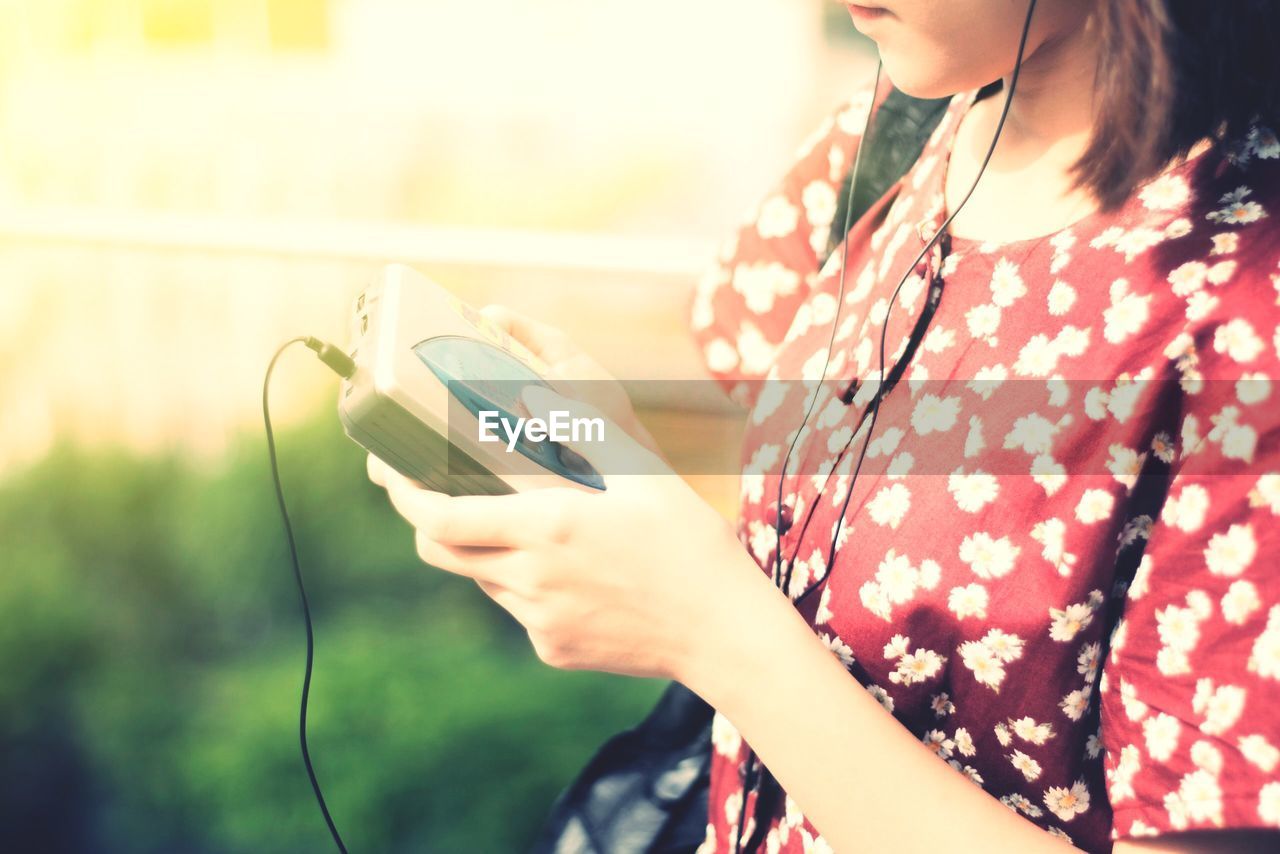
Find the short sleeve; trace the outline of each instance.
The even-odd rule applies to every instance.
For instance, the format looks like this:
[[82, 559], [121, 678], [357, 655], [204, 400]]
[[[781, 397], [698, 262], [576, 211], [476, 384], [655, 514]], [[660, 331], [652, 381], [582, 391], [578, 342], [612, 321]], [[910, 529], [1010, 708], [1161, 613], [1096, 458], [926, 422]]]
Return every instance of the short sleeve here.
[[737, 402], [745, 406], [753, 405], [753, 381], [764, 378], [773, 364], [775, 355], [824, 261], [840, 188], [851, 163], [873, 98], [870, 89], [831, 114], [801, 147], [797, 160], [778, 186], [767, 194], [725, 244], [695, 290], [690, 315], [693, 334], [707, 368]]
[[1158, 519], [1150, 519], [1150, 537], [1129, 590], [1104, 671], [1102, 690], [1102, 739], [1106, 752], [1106, 776], [1116, 838], [1146, 836], [1189, 829], [1280, 827], [1280, 487], [1280, 364], [1274, 288], [1266, 279], [1251, 293], [1251, 283], [1218, 300], [1212, 321], [1174, 342], [1184, 399], [1180, 434], [1160, 450], [1173, 457], [1169, 487]]

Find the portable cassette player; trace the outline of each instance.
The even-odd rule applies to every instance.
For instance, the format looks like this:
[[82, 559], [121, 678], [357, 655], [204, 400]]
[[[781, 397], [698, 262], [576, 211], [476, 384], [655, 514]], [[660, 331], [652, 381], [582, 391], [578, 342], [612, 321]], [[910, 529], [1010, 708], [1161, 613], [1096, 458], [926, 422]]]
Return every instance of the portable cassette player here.
[[502, 494], [561, 485], [586, 490], [604, 490], [604, 480], [583, 457], [558, 442], [525, 438], [511, 444], [482, 439], [481, 418], [499, 415], [512, 419], [529, 416], [519, 392], [532, 384], [555, 389], [545, 377], [550, 370], [542, 360], [475, 310], [423, 275], [401, 264], [385, 267], [374, 283], [356, 298], [351, 319], [350, 351], [356, 370], [340, 387], [339, 413], [348, 436], [395, 469], [431, 489], [449, 494]]

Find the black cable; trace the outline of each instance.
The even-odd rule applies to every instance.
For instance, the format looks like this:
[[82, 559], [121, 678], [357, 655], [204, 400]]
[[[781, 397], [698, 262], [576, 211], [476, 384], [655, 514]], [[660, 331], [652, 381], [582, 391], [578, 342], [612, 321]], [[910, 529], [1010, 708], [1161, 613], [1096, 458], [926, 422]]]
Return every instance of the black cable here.
[[[1019, 42], [1014, 66], [998, 122], [991, 141], [973, 181], [957, 206], [945, 219], [907, 270], [893, 292], [885, 314], [879, 348], [879, 385], [875, 396], [869, 405], [871, 421], [864, 439], [860, 455], [837, 521], [821, 576], [812, 582], [796, 600], [797, 605], [820, 587], [831, 573], [845, 516], [854, 491], [854, 487], [873, 434], [881, 402], [890, 389], [885, 386], [885, 358], [887, 331], [893, 306], [902, 288], [916, 267], [941, 239], [948, 235], [949, 226], [971, 197], [991, 160], [1003, 130], [1017, 86], [1034, 11], [1038, 0], [1030, 0]], [[841, 458], [856, 435], [856, 431], [840, 453]], [[908, 360], [913, 354], [910, 346], [904, 355]], [[937, 275], [937, 283], [942, 282], [940, 269]], [[894, 372], [900, 374], [899, 366], [895, 366]], [[837, 321], [840, 308], [837, 303]], [[831, 471], [839, 467], [838, 461]]]
[[[303, 343], [325, 358], [326, 353], [337, 352], [350, 363], [349, 358], [315, 338], [298, 337], [290, 340], [279, 347], [269, 362], [264, 379], [262, 400], [263, 416], [273, 483], [285, 532], [293, 570], [300, 597], [306, 633], [306, 654], [299, 713], [299, 734], [302, 757], [311, 787], [333, 840], [341, 854], [347, 854], [347, 849], [329, 811], [313, 767], [307, 740], [307, 715], [314, 656], [314, 638], [311, 613], [302, 575], [296, 542], [281, 483], [275, 443], [269, 410], [269, 387], [275, 365], [284, 351], [294, 344]], [[324, 359], [339, 374], [348, 364], [337, 360]], [[328, 348], [323, 354], [320, 347]]]
[[[832, 536], [823, 572], [794, 600], [797, 607], [824, 583], [832, 570], [844, 521], [877, 422], [881, 402], [914, 355], [915, 348], [909, 345], [891, 373], [896, 380], [886, 389], [885, 374], [887, 332], [892, 309], [902, 288], [916, 267], [942, 239], [944, 256], [949, 246], [948, 230], [951, 223], [972, 196], [992, 157], [1006, 121], [1019, 76], [1037, 0], [1030, 0], [1004, 102], [993, 137], [976, 176], [962, 199], [927, 242], [893, 291], [885, 313], [879, 347], [879, 378], [876, 393], [863, 411], [855, 430], [837, 456], [818, 493], [822, 495], [868, 416], [870, 420]], [[775, 553], [772, 578], [784, 593], [788, 591], [795, 554], [784, 563], [781, 550], [784, 485], [788, 463], [813, 411], [832, 358], [844, 296], [853, 190], [856, 183], [858, 164], [874, 107], [874, 102], [864, 123], [862, 136], [851, 172], [850, 206], [845, 215], [840, 274], [832, 330], [820, 378], [801, 423], [790, 443], [780, 471], [775, 510]], [[758, 775], [752, 773], [756, 760], [754, 751], [749, 751], [748, 787], [745, 783], [734, 842], [734, 854], [742, 854], [747, 794], [759, 784], [757, 808], [766, 788], [779, 788], [768, 768], [760, 767]], [[941, 270], [930, 286], [931, 293], [922, 326], [927, 328], [941, 296]], [[757, 827], [745, 850], [758, 850], [764, 836], [763, 816], [757, 815]], [[818, 502], [815, 497], [796, 538], [797, 553]], [[878, 88], [882, 66], [878, 65], [872, 98]], [[924, 329], [913, 330], [913, 338], [922, 338]]]
[[829, 367], [839, 325], [839, 314], [845, 289], [845, 278], [847, 269], [848, 241], [847, 236], [852, 225], [851, 221], [858, 174], [867, 135], [871, 121], [884, 63], [878, 60], [871, 93], [871, 100], [863, 124], [850, 174], [850, 182], [845, 213], [841, 246], [841, 263], [835, 316], [821, 375], [810, 398], [800, 426], [793, 436], [783, 460], [777, 492], [775, 511], [775, 557], [772, 575], [775, 584], [785, 591], [786, 587], [782, 582], [782, 518], [784, 487], [787, 468], [790, 459], [816, 404]]
[[[782, 548], [782, 517], [784, 485], [787, 466], [805, 426], [811, 416], [829, 367], [831, 351], [834, 347], [839, 318], [839, 302], [843, 297], [847, 264], [848, 243], [847, 238], [852, 222], [853, 200], [857, 185], [857, 177], [875, 104], [883, 67], [882, 63], [878, 61], [871, 91], [871, 98], [850, 172], [850, 182], [845, 209], [843, 232], [846, 238], [841, 241], [841, 264], [836, 318], [833, 324], [822, 373], [809, 400], [801, 425], [792, 437], [783, 460], [776, 498], [775, 515], [775, 540], [774, 561], [771, 574], [774, 584], [785, 591], [786, 587], [783, 575]], [[742, 853], [747, 796], [755, 787], [758, 777], [755, 766], [757, 761], [754, 751], [749, 749], [747, 761], [748, 772], [743, 784], [743, 800], [736, 825], [733, 850], [735, 854]]]

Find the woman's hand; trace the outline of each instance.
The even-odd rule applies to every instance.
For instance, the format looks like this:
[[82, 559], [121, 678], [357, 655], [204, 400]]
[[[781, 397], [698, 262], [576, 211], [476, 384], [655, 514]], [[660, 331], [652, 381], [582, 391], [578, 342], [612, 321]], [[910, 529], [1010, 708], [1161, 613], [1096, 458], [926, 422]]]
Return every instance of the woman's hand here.
[[[738, 541], [730, 525], [650, 452], [606, 423], [606, 443], [567, 443], [605, 475], [607, 490], [594, 494], [571, 488], [546, 488], [513, 495], [451, 497], [423, 489], [370, 456], [370, 479], [386, 488], [397, 511], [415, 528], [418, 554], [429, 565], [475, 579], [487, 594], [525, 626], [539, 658], [556, 667], [679, 679], [705, 670], [727, 631], [725, 618], [763, 586], [776, 593]], [[532, 411], [569, 410], [576, 416], [603, 417], [600, 412], [538, 389], [540, 401], [526, 400]], [[645, 474], [609, 474], [642, 470]]]
[[482, 315], [527, 348], [551, 367], [549, 378], [569, 397], [594, 407], [651, 451], [658, 453], [658, 446], [637, 418], [625, 389], [609, 372], [580, 348], [561, 330], [500, 305], [487, 305], [479, 311]]

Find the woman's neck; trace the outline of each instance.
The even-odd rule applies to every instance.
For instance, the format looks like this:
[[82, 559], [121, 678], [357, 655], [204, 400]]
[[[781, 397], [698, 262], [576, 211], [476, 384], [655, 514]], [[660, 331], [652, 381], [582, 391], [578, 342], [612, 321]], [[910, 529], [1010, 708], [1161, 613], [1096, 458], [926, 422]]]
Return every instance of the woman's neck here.
[[[1072, 167], [1089, 143], [1092, 126], [1096, 50], [1091, 26], [1044, 39], [1023, 61], [1010, 110], [990, 162], [971, 198], [952, 223], [952, 232], [959, 237], [1001, 242], [1039, 237], [1059, 230], [1097, 210], [1097, 201], [1090, 193], [1074, 186]], [[1002, 93], [975, 103], [965, 114], [956, 135], [947, 171], [945, 193], [948, 210], [954, 210], [971, 186], [997, 127], [1004, 97]], [[1007, 93], [1010, 78], [1003, 82]]]
[[[1083, 139], [1086, 145], [1094, 120], [1093, 96], [1097, 63], [1097, 48], [1093, 26], [1087, 25], [1047, 39], [1023, 60], [1016, 91], [998, 148], [1014, 149], [1028, 145], [1043, 150], [1069, 139]], [[1006, 92], [1011, 78], [1005, 77]], [[989, 130], [995, 131], [994, 121]]]

